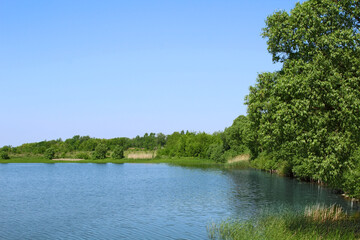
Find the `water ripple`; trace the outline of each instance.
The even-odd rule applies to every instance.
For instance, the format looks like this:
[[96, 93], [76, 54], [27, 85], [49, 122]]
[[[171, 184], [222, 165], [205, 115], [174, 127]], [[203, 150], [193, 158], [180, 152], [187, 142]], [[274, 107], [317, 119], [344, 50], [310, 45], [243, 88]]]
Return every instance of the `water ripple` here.
[[333, 194], [327, 189], [308, 184], [301, 184], [295, 181], [252, 170], [234, 171], [190, 169], [170, 166], [162, 164], [125, 164], [121, 165], [109, 164], [98, 165], [94, 164], [12, 164], [0, 165], [0, 239], [114, 239], [207, 239], [206, 225], [210, 223], [233, 217], [245, 219], [255, 214], [265, 206], [274, 207], [282, 205], [303, 207], [314, 202], [323, 202], [327, 204], [337, 203], [349, 208], [349, 204], [337, 195]]

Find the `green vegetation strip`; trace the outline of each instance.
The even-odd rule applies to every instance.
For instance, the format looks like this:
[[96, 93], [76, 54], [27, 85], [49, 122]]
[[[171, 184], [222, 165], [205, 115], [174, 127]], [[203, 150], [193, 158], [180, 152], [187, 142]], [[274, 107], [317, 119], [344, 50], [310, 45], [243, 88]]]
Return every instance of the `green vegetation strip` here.
[[245, 221], [228, 220], [217, 224], [214, 223], [208, 227], [208, 234], [210, 239], [235, 239], [264, 240], [272, 240], [285, 239], [290, 240], [309, 239], [360, 239], [360, 216], [358, 213], [353, 215], [348, 215], [343, 212], [341, 208], [334, 206], [328, 208], [316, 205], [312, 207], [307, 208], [304, 213], [287, 212], [279, 214], [268, 214]]
[[181, 166], [188, 167], [186, 166], [193, 167], [198, 167], [233, 168], [245, 168], [249, 167], [249, 161], [243, 161], [229, 164], [225, 163], [218, 163], [212, 160], [207, 159], [191, 158], [165, 158], [143, 159], [127, 159], [129, 158], [117, 159], [108, 158], [102, 159], [98, 159], [78, 160], [74, 161], [71, 159], [65, 160], [61, 160], [57, 159], [53, 160], [48, 159], [39, 157], [16, 157], [4, 160], [0, 160], [0, 163], [96, 163], [100, 164], [109, 163], [115, 163], [119, 164], [126, 163], [166, 163], [172, 165]]

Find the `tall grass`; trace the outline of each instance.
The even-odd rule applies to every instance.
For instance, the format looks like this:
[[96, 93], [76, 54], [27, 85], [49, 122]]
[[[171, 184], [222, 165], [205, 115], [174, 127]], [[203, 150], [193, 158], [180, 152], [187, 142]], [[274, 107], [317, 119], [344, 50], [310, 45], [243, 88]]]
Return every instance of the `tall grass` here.
[[131, 150], [126, 150], [124, 153], [125, 157], [129, 159], [151, 159], [156, 157], [157, 153], [157, 151], [144, 150], [130, 149]]
[[306, 217], [314, 221], [320, 222], [324, 222], [331, 221], [333, 222], [346, 219], [347, 215], [344, 212], [342, 208], [336, 205], [333, 205], [329, 207], [328, 208], [322, 205], [318, 204], [313, 206], [309, 206], [305, 208], [305, 217]]
[[247, 159], [246, 161], [242, 161], [230, 163], [225, 163], [224, 166], [225, 168], [230, 169], [244, 169], [252, 167], [250, 165], [250, 163]]
[[336, 206], [326, 207], [318, 205], [305, 208], [305, 213], [295, 212], [287, 212], [279, 214], [267, 215], [256, 217], [246, 221], [239, 221], [229, 220], [218, 223], [211, 224], [208, 228], [208, 234], [210, 239], [240, 239], [263, 240], [271, 240], [286, 239], [290, 240], [315, 239], [360, 239], [360, 220], [359, 215], [347, 215], [340, 207]]

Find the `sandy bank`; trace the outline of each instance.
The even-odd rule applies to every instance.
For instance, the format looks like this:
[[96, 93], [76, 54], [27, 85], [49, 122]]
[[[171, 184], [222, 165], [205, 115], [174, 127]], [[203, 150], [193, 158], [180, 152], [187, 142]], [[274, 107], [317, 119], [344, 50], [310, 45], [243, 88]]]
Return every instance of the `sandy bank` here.
[[239, 155], [233, 158], [228, 160], [228, 163], [232, 163], [244, 161], [248, 161], [250, 159], [250, 155], [248, 154], [242, 154], [240, 155]]

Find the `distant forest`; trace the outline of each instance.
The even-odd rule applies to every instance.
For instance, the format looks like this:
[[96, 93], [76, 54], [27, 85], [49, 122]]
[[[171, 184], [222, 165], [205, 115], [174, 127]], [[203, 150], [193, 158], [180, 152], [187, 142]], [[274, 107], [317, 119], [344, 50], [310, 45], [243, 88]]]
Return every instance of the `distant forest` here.
[[[106, 139], [92, 138], [88, 136], [81, 136], [77, 135], [72, 138], [64, 140], [60, 139], [33, 143], [27, 143], [17, 147], [5, 146], [0, 149], [2, 159], [10, 158], [12, 156], [43, 156], [47, 158], [58, 158], [73, 157], [87, 159], [91, 158], [100, 159], [107, 157], [106, 153], [121, 152], [128, 150], [136, 151], [137, 150], [147, 150], [152, 151], [157, 150], [157, 156], [176, 157], [187, 157], [208, 158], [218, 162], [224, 162], [228, 159], [242, 153], [248, 153], [249, 151], [245, 142], [246, 128], [248, 125], [246, 116], [239, 116], [234, 122], [232, 126], [226, 129], [222, 132], [216, 132], [212, 134], [191, 132], [187, 131], [175, 132], [170, 135], [150, 133], [145, 133], [144, 136], [137, 136], [134, 138], [120, 138]], [[111, 155], [111, 157], [122, 158], [123, 154], [116, 156]]]

